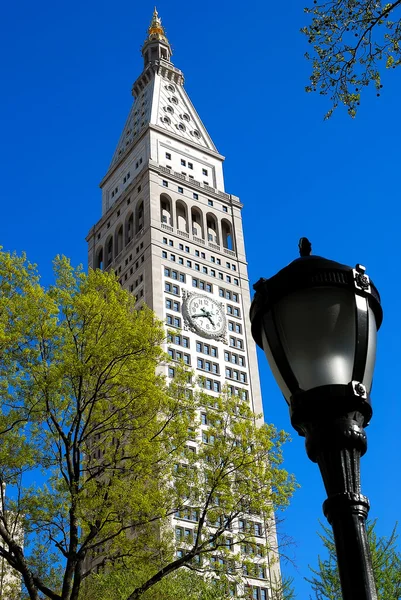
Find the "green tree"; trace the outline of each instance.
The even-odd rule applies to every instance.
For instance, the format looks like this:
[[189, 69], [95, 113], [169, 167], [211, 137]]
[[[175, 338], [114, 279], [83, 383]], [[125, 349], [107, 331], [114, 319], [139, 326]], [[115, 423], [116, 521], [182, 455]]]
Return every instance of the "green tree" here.
[[[100, 568], [106, 574], [121, 571], [128, 565], [135, 572], [134, 585], [125, 600], [133, 600], [175, 580], [177, 571], [186, 565], [198, 573], [212, 572], [232, 580], [245, 568], [254, 570], [254, 560], [244, 565], [237, 552], [241, 544], [247, 553], [258, 556], [260, 564], [268, 561], [258, 542], [259, 528], [272, 533], [274, 526], [273, 512], [286, 506], [295, 486], [293, 480], [282, 467], [281, 447], [288, 437], [271, 426], [258, 424], [247, 403], [226, 393], [216, 399], [195, 391], [184, 365], [175, 368], [175, 376], [169, 384], [160, 373], [168, 358], [160, 347], [165, 338], [164, 326], [146, 306], [137, 311], [134, 297], [120, 287], [115, 275], [95, 270], [86, 275], [62, 257], [55, 258], [55, 284], [45, 290], [36, 271], [25, 258], [0, 252], [0, 487], [8, 490], [0, 512], [0, 555], [21, 575], [27, 599], [78, 600], [83, 588]], [[182, 515], [190, 525], [171, 533], [171, 520], [174, 514]], [[17, 534], [23, 529], [25, 540], [23, 546]], [[272, 544], [268, 564], [274, 561]], [[208, 425], [201, 428], [199, 415]]]
[[[389, 537], [379, 537], [375, 531], [376, 521], [369, 521], [367, 525], [368, 540], [372, 557], [373, 571], [379, 599], [384, 600], [397, 600], [401, 598], [401, 554], [397, 548], [397, 541], [398, 535], [395, 526]], [[319, 534], [322, 540], [328, 555], [326, 559], [318, 558], [318, 569], [309, 567], [313, 574], [312, 579], [305, 579], [311, 584], [316, 600], [337, 600], [342, 597], [333, 534], [330, 528], [322, 526], [323, 532]]]
[[363, 89], [373, 82], [378, 97], [382, 87], [380, 72], [383, 68], [395, 68], [401, 64], [401, 0], [385, 3], [378, 0], [330, 0], [326, 1], [314, 0], [314, 5], [304, 9], [311, 18], [310, 23], [301, 30], [307, 37], [312, 50], [306, 53], [306, 57], [312, 62], [311, 84], [305, 89], [309, 92], [316, 91], [323, 95], [328, 95], [332, 102], [332, 107], [326, 115], [326, 119], [330, 117], [334, 109], [341, 103], [347, 107], [349, 115], [355, 117]]

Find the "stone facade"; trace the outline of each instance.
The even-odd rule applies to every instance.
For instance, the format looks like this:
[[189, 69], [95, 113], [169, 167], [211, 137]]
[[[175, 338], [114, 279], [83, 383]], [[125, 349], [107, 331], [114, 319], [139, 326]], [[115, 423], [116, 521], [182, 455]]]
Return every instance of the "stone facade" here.
[[[89, 268], [114, 268], [122, 286], [134, 294], [139, 302], [146, 302], [177, 334], [165, 348], [173, 358], [182, 358], [200, 375], [204, 376], [208, 393], [217, 395], [225, 384], [231, 387], [232, 392], [248, 399], [256, 415], [263, 412], [255, 345], [251, 336], [249, 319], [250, 295], [241, 213], [242, 206], [238, 197], [225, 192], [223, 169], [224, 157], [219, 154], [183, 87], [184, 76], [171, 62], [171, 50], [166, 37], [151, 38], [151, 33], [143, 48], [144, 70], [133, 86], [134, 103], [108, 171], [100, 184], [102, 191], [102, 217], [90, 231], [87, 238], [89, 249]], [[225, 315], [226, 329], [223, 338], [213, 339], [212, 335], [203, 336], [192, 326], [183, 309], [186, 295], [196, 292], [219, 303]], [[269, 578], [280, 579], [278, 562], [272, 564], [265, 578], [247, 581], [254, 586], [257, 600], [268, 599]], [[273, 523], [269, 535], [276, 539]], [[179, 519], [173, 521], [173, 527], [181, 524]]]

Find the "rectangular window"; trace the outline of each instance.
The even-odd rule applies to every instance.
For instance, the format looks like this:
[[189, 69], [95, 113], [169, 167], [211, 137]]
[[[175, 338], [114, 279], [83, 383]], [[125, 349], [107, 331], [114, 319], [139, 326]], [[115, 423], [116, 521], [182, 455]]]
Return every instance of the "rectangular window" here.
[[194, 265], [195, 270], [200, 271], [200, 265], [196, 263]]
[[182, 187], [178, 186], [178, 191], [179, 193], [183, 193], [183, 191], [184, 191]]
[[188, 165], [187, 165], [189, 169], [193, 169], [193, 163], [189, 162], [188, 161]]
[[168, 187], [168, 182], [166, 180], [162, 180], [162, 183], [163, 187]]
[[189, 253], [190, 251], [190, 250], [189, 246], [185, 246], [185, 252]]
[[212, 200], [208, 200], [208, 206], [213, 206], [213, 201]]
[[203, 175], [207, 176], [208, 174], [208, 170], [204, 168], [202, 170], [202, 175]]
[[178, 257], [178, 263], [181, 265], [185, 264], [184, 263], [184, 259], [182, 257]]
[[172, 293], [176, 295], [180, 295], [178, 294], [180, 293], [179, 286], [175, 285], [172, 285]]
[[193, 193], [193, 199], [198, 200], [199, 198], [198, 194], [197, 193]]
[[167, 259], [168, 255], [166, 251], [162, 251], [162, 258]]
[[186, 166], [186, 161], [184, 159], [180, 159], [182, 160], [180, 161], [182, 166]]
[[167, 238], [165, 237], [163, 237], [163, 244], [167, 244], [168, 242]]
[[166, 152], [165, 155], [166, 159], [171, 160], [171, 153]]
[[179, 246], [179, 248], [182, 252], [184, 249], [184, 248], [183, 244], [180, 243]]
[[214, 277], [215, 277], [216, 273], [215, 270], [211, 269], [210, 271], [210, 275]]
[[228, 212], [228, 207], [227, 206], [223, 206], [223, 210], [224, 212]]

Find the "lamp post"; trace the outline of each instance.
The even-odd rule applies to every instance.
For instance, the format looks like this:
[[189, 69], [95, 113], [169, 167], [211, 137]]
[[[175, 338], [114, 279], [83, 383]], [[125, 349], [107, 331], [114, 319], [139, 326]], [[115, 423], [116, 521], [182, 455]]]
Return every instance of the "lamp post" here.
[[250, 311], [253, 339], [263, 349], [278, 384], [289, 406], [291, 422], [298, 433], [306, 438], [305, 444], [308, 457], [319, 466], [327, 494], [323, 507], [324, 513], [333, 529], [343, 596], [343, 600], [377, 600], [366, 530], [366, 520], [369, 509], [369, 499], [361, 494], [360, 473], [360, 457], [368, 450], [365, 429], [372, 415], [370, 399], [376, 348], [376, 335], [382, 321], [383, 315], [378, 292], [360, 264], [355, 269], [311, 254], [311, 244], [306, 238], [301, 238], [299, 246], [301, 256], [269, 279], [261, 279], [253, 286], [256, 292]]

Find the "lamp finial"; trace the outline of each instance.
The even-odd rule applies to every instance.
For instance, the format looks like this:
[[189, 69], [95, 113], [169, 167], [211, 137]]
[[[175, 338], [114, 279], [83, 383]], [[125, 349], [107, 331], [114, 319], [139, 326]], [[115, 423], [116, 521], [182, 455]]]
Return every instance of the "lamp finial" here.
[[311, 255], [312, 250], [312, 246], [310, 241], [305, 237], [301, 237], [298, 244], [300, 256], [302, 257], [306, 257]]

